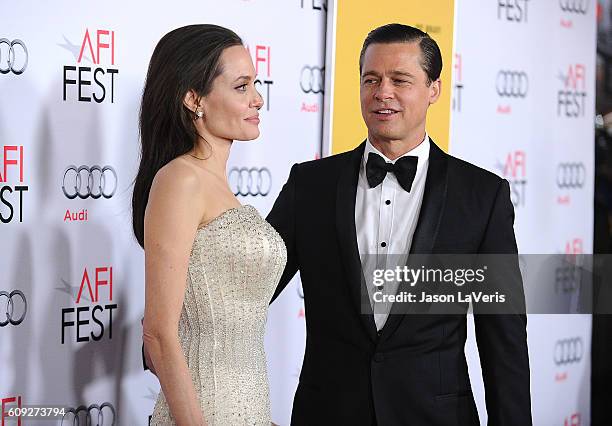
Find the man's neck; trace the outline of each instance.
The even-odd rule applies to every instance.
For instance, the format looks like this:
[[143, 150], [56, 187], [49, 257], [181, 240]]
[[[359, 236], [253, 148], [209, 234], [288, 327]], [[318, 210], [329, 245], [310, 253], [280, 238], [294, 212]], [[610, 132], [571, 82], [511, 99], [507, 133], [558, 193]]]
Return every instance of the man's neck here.
[[411, 137], [401, 140], [393, 140], [376, 138], [369, 134], [368, 133], [368, 138], [371, 144], [387, 158], [390, 160], [394, 160], [404, 155], [415, 148], [423, 142], [426, 134], [424, 130], [416, 134], [416, 136]]

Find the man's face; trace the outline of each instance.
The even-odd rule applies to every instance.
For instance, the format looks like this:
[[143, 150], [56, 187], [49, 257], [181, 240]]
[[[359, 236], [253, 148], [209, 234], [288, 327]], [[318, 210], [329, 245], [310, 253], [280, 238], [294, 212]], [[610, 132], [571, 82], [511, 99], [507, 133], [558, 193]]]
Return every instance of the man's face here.
[[427, 108], [438, 99], [440, 92], [440, 80], [435, 81], [427, 86], [427, 76], [420, 64], [421, 52], [418, 42], [405, 43], [372, 44], [366, 49], [363, 60], [360, 87], [360, 95], [362, 116], [368, 129], [370, 138], [380, 141], [405, 140], [424, 133]]

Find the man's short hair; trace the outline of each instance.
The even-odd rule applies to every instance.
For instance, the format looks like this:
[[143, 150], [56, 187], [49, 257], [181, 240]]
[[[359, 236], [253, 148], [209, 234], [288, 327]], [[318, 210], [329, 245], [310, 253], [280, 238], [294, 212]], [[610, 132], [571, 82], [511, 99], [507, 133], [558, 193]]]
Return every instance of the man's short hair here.
[[436, 42], [426, 33], [417, 28], [406, 25], [395, 23], [380, 26], [369, 32], [363, 44], [360, 55], [359, 64], [359, 70], [361, 75], [363, 65], [363, 61], [366, 49], [372, 44], [408, 43], [413, 42], [418, 42], [421, 50], [421, 66], [428, 78], [427, 85], [439, 78], [442, 68], [442, 59], [440, 50]]

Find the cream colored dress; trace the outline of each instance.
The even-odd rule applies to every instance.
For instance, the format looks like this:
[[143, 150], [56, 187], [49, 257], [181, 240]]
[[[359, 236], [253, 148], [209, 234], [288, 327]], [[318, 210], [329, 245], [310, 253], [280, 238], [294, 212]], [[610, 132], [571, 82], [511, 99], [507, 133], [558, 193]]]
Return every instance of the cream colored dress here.
[[[190, 256], [184, 302], [179, 322], [179, 337], [200, 403], [204, 418], [209, 426], [252, 425], [271, 425], [264, 341], [264, 334], [268, 305], [283, 272], [286, 261], [286, 250], [283, 240], [252, 206], [244, 205], [228, 210], [197, 231]], [[175, 425], [164, 396], [161, 390], [152, 415], [151, 425]]]

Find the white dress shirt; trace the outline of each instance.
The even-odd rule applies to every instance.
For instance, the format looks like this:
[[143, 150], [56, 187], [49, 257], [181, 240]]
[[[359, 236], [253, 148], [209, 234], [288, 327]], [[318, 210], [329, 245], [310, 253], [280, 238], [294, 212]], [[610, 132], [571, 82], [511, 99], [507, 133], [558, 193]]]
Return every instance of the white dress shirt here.
[[[366, 175], [366, 164], [369, 153], [373, 152], [379, 155], [387, 162], [395, 163], [398, 159], [391, 161], [380, 152], [367, 139], [360, 169], [356, 195], [355, 220], [358, 246], [363, 270], [374, 311], [374, 317], [377, 329], [380, 330], [385, 324], [390, 306], [375, 306], [372, 297], [375, 288], [371, 285], [374, 269], [392, 269], [406, 264], [418, 218], [422, 202], [429, 159], [430, 142], [427, 133], [424, 140], [417, 146], [402, 156], [418, 156], [416, 175], [409, 194], [400, 186], [395, 175], [389, 171], [381, 184], [373, 188], [369, 186]], [[384, 289], [384, 294], [395, 294], [397, 283]]]

